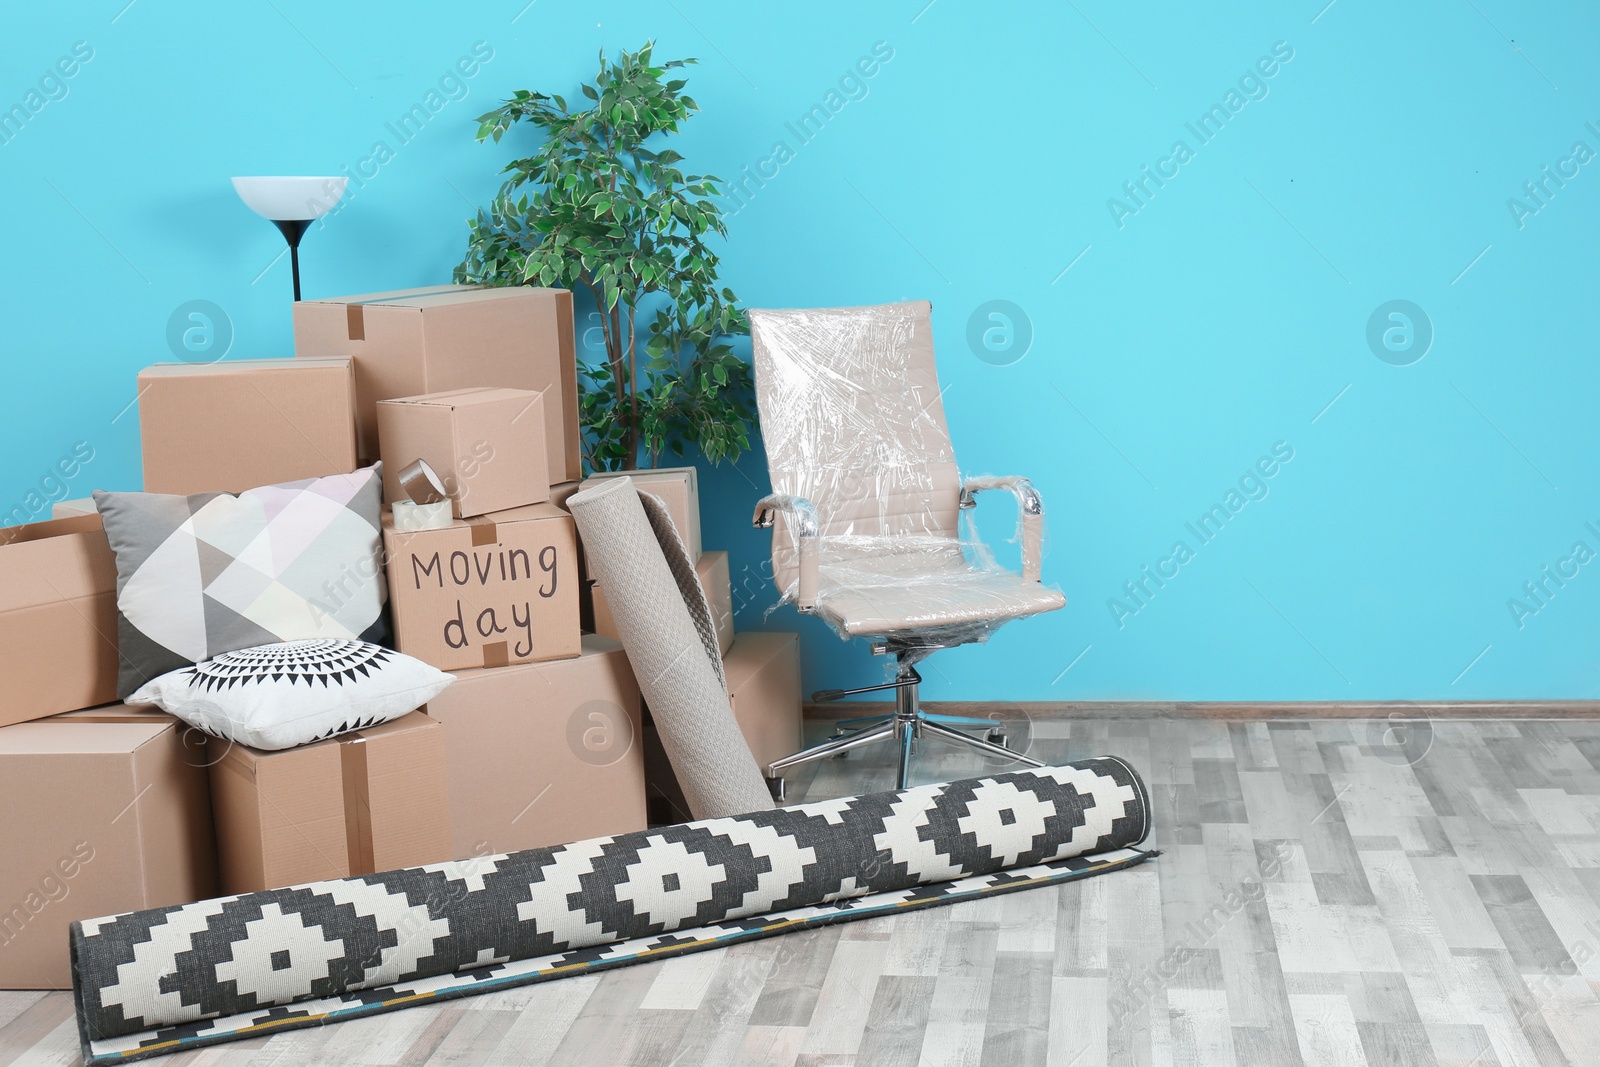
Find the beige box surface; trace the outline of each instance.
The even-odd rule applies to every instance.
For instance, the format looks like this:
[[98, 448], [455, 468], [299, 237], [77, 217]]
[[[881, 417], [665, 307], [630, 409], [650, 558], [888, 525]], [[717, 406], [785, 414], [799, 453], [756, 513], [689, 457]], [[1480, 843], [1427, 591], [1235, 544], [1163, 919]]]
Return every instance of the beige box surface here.
[[[763, 774], [771, 762], [800, 750], [802, 742], [802, 703], [799, 648], [797, 634], [774, 632], [737, 633], [729, 653], [723, 659], [733, 715]], [[646, 714], [644, 735], [647, 785], [653, 801], [661, 804], [664, 820], [681, 821], [691, 818], [678, 782], [653, 723]]]
[[0, 702], [0, 726], [115, 701], [118, 662], [115, 561], [97, 513], [0, 529], [0, 678], [4, 678], [5, 696]]
[[677, 530], [689, 550], [691, 558], [698, 559], [702, 549], [697, 470], [693, 467], [682, 467], [629, 471], [601, 472], [590, 476], [590, 480], [628, 476], [640, 490], [654, 494], [665, 503]]
[[357, 469], [354, 373], [349, 359], [224, 361], [210, 364], [155, 364], [138, 374], [140, 424], [145, 492], [185, 495], [206, 492], [236, 493], [261, 486], [351, 472]]
[[574, 657], [581, 651], [576, 531], [571, 515], [547, 502], [453, 522], [448, 528], [418, 531], [396, 531], [390, 515], [384, 518], [388, 589], [399, 650], [447, 671]]
[[645, 829], [646, 821], [639, 693], [625, 654], [618, 643], [591, 635], [583, 639], [582, 653], [575, 659], [456, 672], [457, 681], [428, 703], [427, 713], [444, 725], [449, 768], [453, 855], [457, 860]]
[[544, 392], [548, 481], [554, 483], [582, 477], [577, 378], [571, 293], [567, 290], [517, 286], [498, 288], [445, 285], [423, 288], [299, 302], [293, 305], [296, 354], [301, 357], [352, 356], [355, 360], [359, 454], [368, 462], [380, 456], [375, 406], [379, 400], [472, 387], [504, 387]]
[[[592, 599], [592, 583], [589, 577], [583, 546], [580, 538], [577, 546], [579, 587], [580, 631], [587, 634], [596, 632]], [[550, 491], [550, 502], [570, 513], [567, 500], [582, 488], [582, 481], [567, 481], [551, 485]]]
[[769, 763], [800, 750], [802, 735], [802, 706], [799, 646], [796, 633], [750, 632], [736, 635], [731, 649], [723, 661], [734, 715], [763, 772]]
[[424, 459], [443, 480], [456, 518], [472, 517], [550, 499], [542, 394], [533, 391], [498, 388], [473, 388], [378, 401], [377, 412], [386, 504], [407, 498], [398, 476], [415, 460]]
[[97, 514], [97, 507], [92, 497], [84, 497], [55, 502], [52, 506], [51, 518], [58, 519]]
[[[728, 553], [724, 551], [703, 552], [696, 563], [697, 574], [710, 606], [720, 652], [724, 656], [728, 655], [734, 642], [734, 623]], [[602, 588], [597, 582], [589, 586], [592, 605], [593, 633], [614, 639], [619, 638], [614, 619]]]
[[397, 720], [300, 747], [268, 752], [221, 740], [211, 739], [211, 787], [222, 893], [233, 894], [438, 862], [450, 858], [448, 797], [443, 730], [439, 723], [416, 711]]
[[185, 904], [217, 894], [212, 825], [202, 749], [185, 745], [186, 727], [166, 714], [121, 705], [0, 728], [0, 790], [5, 812], [0, 831], [0, 989], [68, 989], [71, 983], [67, 932], [70, 922], [147, 908]]

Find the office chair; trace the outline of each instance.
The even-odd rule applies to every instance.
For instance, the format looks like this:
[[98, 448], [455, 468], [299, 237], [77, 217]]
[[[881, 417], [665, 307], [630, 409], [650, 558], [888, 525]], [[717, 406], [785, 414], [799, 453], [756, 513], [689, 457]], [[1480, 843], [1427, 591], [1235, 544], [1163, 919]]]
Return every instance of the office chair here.
[[[754, 525], [773, 529], [774, 584], [802, 612], [819, 616], [845, 638], [869, 638], [873, 654], [895, 656], [895, 679], [886, 684], [812, 694], [819, 703], [865, 692], [895, 690], [893, 715], [844, 720], [831, 740], [771, 763], [765, 772], [775, 796], [782, 800], [784, 772], [801, 764], [888, 740], [898, 747], [898, 784], [905, 789], [916, 741], [924, 737], [960, 744], [990, 755], [1039, 767], [1038, 761], [1006, 747], [1004, 731], [992, 720], [931, 714], [919, 708], [916, 663], [936, 650], [984, 640], [1003, 622], [1062, 608], [1064, 595], [1040, 584], [1044, 510], [1038, 493], [1021, 477], [960, 478], [944, 416], [932, 342], [928, 301], [865, 307], [805, 310], [750, 310], [757, 402], [774, 492], [756, 504]], [[959, 533], [959, 512], [975, 506], [975, 494], [990, 489], [1008, 489], [1017, 499], [1023, 560], [1021, 575], [998, 568], [980, 543], [964, 544]], [[962, 729], [983, 729], [982, 739]]]

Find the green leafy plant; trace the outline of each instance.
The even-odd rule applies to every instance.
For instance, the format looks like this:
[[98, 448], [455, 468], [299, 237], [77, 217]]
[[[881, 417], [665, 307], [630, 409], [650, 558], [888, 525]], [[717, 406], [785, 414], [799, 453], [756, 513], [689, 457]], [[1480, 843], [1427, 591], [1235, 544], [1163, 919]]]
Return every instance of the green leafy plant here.
[[585, 460], [591, 470], [634, 469], [643, 454], [653, 466], [666, 451], [681, 456], [693, 444], [710, 460], [734, 459], [749, 447], [748, 428], [753, 416], [751, 367], [734, 353], [728, 338], [749, 331], [732, 289], [717, 286], [718, 257], [705, 242], [726, 235], [713, 176], [685, 174], [676, 166], [684, 157], [656, 144], [699, 108], [670, 73], [695, 60], [652, 61], [653, 41], [636, 51], [608, 59], [602, 50], [596, 79], [579, 87], [590, 106], [574, 110], [562, 96], [520, 91], [480, 119], [477, 140], [498, 142], [518, 122], [528, 122], [543, 132], [543, 144], [531, 155], [513, 160], [504, 168], [508, 176], [491, 205], [470, 222], [467, 254], [454, 273], [457, 281], [482, 284], [559, 286], [590, 291], [600, 312], [606, 358], [581, 365]]

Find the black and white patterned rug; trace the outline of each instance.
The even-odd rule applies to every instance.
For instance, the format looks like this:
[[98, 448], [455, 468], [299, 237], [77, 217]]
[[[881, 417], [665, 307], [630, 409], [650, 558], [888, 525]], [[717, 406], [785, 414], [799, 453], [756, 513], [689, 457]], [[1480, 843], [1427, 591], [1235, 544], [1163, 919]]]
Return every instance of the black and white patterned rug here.
[[112, 1063], [676, 955], [801, 929], [1053, 884], [1136, 864], [1156, 854], [1137, 849], [1149, 831], [1148, 796], [1141, 778], [1120, 758], [1102, 757], [1064, 765], [758, 812], [565, 845], [324, 882], [74, 923], [71, 934], [75, 994], [86, 1063]]

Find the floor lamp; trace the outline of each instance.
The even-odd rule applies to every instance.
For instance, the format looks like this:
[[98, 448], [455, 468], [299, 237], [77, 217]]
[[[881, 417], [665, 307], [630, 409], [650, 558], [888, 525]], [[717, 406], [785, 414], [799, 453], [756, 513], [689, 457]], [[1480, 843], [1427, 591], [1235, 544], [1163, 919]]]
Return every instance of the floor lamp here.
[[234, 177], [231, 182], [242, 201], [255, 213], [273, 222], [283, 235], [289, 247], [293, 279], [293, 296], [297, 303], [301, 298], [298, 253], [300, 240], [311, 222], [329, 212], [344, 195], [348, 179], [344, 177]]

